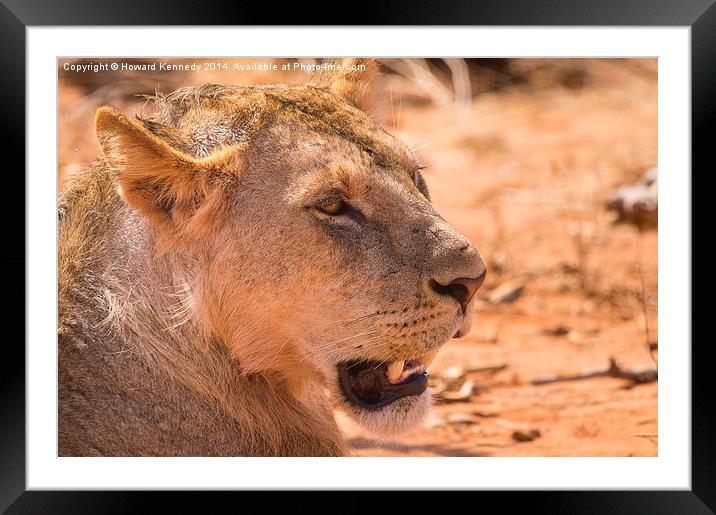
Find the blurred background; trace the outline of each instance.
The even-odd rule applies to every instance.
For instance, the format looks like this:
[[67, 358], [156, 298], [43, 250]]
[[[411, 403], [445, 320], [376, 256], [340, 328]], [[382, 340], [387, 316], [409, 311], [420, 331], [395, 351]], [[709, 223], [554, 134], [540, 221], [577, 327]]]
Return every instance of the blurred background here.
[[[381, 59], [382, 120], [387, 129], [415, 150], [421, 160], [433, 202], [444, 217], [471, 239], [488, 263], [488, 278], [475, 303], [475, 323], [468, 337], [450, 341], [431, 367], [431, 383], [437, 404], [426, 426], [395, 441], [376, 439], [337, 415], [358, 455], [474, 456], [655, 456], [658, 448], [657, 397], [658, 326], [657, 313], [657, 97], [658, 67], [656, 59], [452, 59]], [[305, 82], [307, 71], [281, 71], [281, 65], [294, 59], [219, 59], [230, 68], [195, 72], [127, 71], [73, 72], [65, 64], [100, 63], [104, 60], [62, 59], [58, 61], [58, 178], [60, 187], [100, 154], [93, 129], [94, 111], [108, 103], [132, 116], [146, 101], [140, 96], [200, 83], [252, 84]], [[233, 64], [278, 63], [277, 71], [232, 71]], [[183, 64], [204, 63], [207, 59], [161, 59]], [[124, 59], [131, 63], [158, 62], [154, 59]], [[320, 60], [300, 59], [307, 65]]]

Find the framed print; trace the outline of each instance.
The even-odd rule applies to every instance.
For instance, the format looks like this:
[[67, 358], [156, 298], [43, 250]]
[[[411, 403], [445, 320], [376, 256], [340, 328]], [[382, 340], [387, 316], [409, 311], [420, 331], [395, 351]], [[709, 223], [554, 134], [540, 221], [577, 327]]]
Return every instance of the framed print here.
[[[619, 5], [457, 5], [437, 13], [421, 2], [403, 19], [384, 7], [375, 27], [334, 25], [318, 16], [311, 26], [264, 26], [226, 25], [226, 7], [194, 13], [160, 1], [139, 9], [130, 2], [107, 5], [102, 14], [78, 1], [62, 7], [6, 1], [1, 5], [7, 153], [24, 158], [25, 177], [8, 172], [8, 191], [20, 189], [26, 224], [7, 223], [14, 242], [2, 251], [5, 266], [25, 266], [25, 304], [10, 302], [25, 314], [24, 349], [15, 344], [3, 365], [2, 507], [10, 513], [148, 509], [140, 490], [248, 491], [255, 490], [510, 490], [543, 511], [710, 513], [713, 508], [713, 415], [703, 342], [692, 338], [693, 313], [707, 305], [692, 301], [691, 273], [711, 263], [691, 255], [698, 225], [705, 225], [707, 203], [692, 202], [692, 170], [704, 164], [712, 112], [714, 8], [707, 0], [675, 7], [658, 1]], [[18, 273], [7, 279], [19, 291]]]

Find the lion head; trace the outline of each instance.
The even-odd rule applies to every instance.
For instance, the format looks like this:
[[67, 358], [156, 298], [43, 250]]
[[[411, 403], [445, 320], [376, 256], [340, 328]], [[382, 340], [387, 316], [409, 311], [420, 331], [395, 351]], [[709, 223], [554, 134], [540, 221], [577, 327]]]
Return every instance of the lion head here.
[[348, 65], [345, 71], [328, 72], [311, 85], [279, 85], [248, 87], [211, 85], [185, 89], [152, 99], [150, 113], [131, 120], [109, 106], [98, 110], [95, 127], [106, 159], [116, 175], [121, 195], [146, 221], [158, 257], [191, 290], [191, 314], [204, 330], [224, 343], [245, 373], [271, 373], [284, 379], [299, 403], [305, 383], [319, 382], [334, 404], [370, 430], [383, 434], [400, 432], [424, 418], [430, 403], [426, 369], [440, 348], [451, 338], [466, 334], [471, 324], [470, 303], [485, 277], [485, 264], [470, 241], [442, 218], [432, 205], [418, 159], [408, 147], [383, 129], [363, 109], [371, 92], [359, 67]]

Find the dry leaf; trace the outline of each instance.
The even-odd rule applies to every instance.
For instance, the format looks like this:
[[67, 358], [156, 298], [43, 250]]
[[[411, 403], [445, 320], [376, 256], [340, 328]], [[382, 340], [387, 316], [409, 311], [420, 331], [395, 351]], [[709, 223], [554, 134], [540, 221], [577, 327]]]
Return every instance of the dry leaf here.
[[455, 392], [443, 392], [441, 397], [445, 400], [450, 401], [464, 401], [468, 400], [473, 393], [475, 389], [475, 385], [474, 381], [468, 380], [462, 386], [459, 391]]

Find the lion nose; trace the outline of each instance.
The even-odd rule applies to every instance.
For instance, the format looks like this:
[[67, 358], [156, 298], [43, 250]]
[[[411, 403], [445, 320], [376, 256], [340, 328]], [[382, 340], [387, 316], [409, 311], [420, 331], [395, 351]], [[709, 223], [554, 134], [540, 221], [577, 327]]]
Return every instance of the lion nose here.
[[486, 275], [486, 268], [483, 267], [482, 272], [475, 277], [461, 277], [453, 280], [446, 284], [442, 284], [434, 278], [431, 282], [432, 289], [439, 294], [453, 297], [461, 306], [464, 313], [467, 306], [484, 282]]

